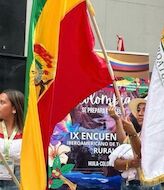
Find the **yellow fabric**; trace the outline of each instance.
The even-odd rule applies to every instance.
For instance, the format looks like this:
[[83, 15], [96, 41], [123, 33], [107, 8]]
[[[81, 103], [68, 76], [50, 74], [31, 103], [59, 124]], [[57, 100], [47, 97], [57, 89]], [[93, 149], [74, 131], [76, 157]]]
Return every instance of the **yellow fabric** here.
[[[31, 84], [30, 87], [29, 92], [30, 90], [30, 96], [28, 104], [28, 109], [25, 122], [25, 126], [23, 135], [23, 139], [21, 157], [21, 177], [23, 180], [23, 185], [21, 182], [21, 189], [24, 190], [33, 190], [31, 189], [40, 190], [45, 190], [46, 184], [46, 171], [44, 157], [40, 127], [38, 115], [37, 104], [37, 99], [36, 95], [35, 86]], [[31, 68], [34, 69], [33, 67], [36, 66], [33, 64]]]
[[[44, 157], [43, 147], [42, 140], [39, 117], [38, 116], [38, 110], [37, 105], [38, 99], [44, 95], [44, 91], [39, 97], [39, 87], [40, 86], [36, 85], [37, 76], [41, 76], [42, 81], [51, 79], [53, 80], [55, 76], [58, 52], [58, 45], [59, 39], [60, 23], [66, 14], [78, 4], [85, 0], [47, 0], [41, 13], [35, 30], [34, 37], [34, 44], [38, 44], [42, 46], [47, 53], [51, 55], [50, 61], [52, 61], [52, 68], [47, 67], [47, 63], [39, 54], [35, 53], [35, 59], [38, 60], [42, 67], [42, 69], [49, 73], [47, 74], [49, 75], [39, 74], [39, 70], [36, 66], [35, 60], [34, 59], [32, 65], [31, 63], [29, 86], [29, 92], [27, 112], [25, 120], [25, 126], [23, 134], [22, 150], [21, 155], [21, 190], [45, 190], [47, 183], [47, 175]], [[47, 90], [50, 84], [50, 82], [45, 89], [45, 91]]]
[[[46, 63], [42, 59], [42, 66], [43, 70], [45, 70], [49, 72], [49, 74], [43, 74], [42, 77], [43, 82], [49, 80], [54, 79], [55, 77], [57, 64], [58, 52], [59, 35], [60, 29], [60, 23], [66, 14], [79, 4], [85, 0], [48, 0], [46, 3], [37, 23], [35, 33], [35, 44], [39, 44], [43, 46], [46, 50], [53, 58], [53, 63], [52, 68], [48, 68]], [[47, 88], [50, 86], [53, 81], [50, 81], [52, 82], [48, 84]], [[38, 88], [37, 86], [37, 92], [39, 89]], [[35, 55], [37, 58], [39, 57]]]

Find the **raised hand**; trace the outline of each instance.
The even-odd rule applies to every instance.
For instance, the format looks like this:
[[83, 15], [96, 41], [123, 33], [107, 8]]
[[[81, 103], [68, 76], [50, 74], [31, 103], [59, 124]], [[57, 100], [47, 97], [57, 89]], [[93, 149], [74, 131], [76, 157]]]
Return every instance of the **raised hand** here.
[[111, 117], [115, 120], [118, 120], [120, 118], [116, 111], [114, 106], [109, 106], [108, 108], [108, 112]]
[[132, 123], [129, 118], [130, 117], [126, 117], [124, 118], [120, 118], [122, 119], [123, 127], [125, 131], [129, 136], [133, 136], [137, 134], [137, 133]]

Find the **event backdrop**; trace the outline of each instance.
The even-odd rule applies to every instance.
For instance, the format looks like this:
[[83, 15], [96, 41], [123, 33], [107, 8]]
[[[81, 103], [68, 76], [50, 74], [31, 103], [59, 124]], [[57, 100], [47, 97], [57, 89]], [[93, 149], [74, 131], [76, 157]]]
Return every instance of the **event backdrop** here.
[[[112, 105], [116, 107], [117, 114], [121, 114], [120, 108], [114, 92], [113, 86], [110, 85], [94, 93], [85, 99], [79, 104], [67, 115], [65, 119], [60, 122], [55, 126], [50, 142], [49, 151], [49, 189], [56, 189], [65, 190], [69, 188], [72, 190], [85, 190], [89, 189], [94, 190], [119, 190], [121, 180], [120, 173], [109, 166], [109, 154], [119, 145], [115, 131], [115, 122], [108, 114], [108, 105]], [[110, 60], [113, 65], [115, 64], [115, 74], [117, 78], [117, 85], [119, 88], [121, 94], [121, 98], [126, 114], [131, 115], [130, 111], [128, 108], [128, 104], [131, 99], [138, 97], [147, 97], [149, 79], [148, 74], [148, 55], [141, 55], [121, 53], [112, 53], [113, 57], [111, 55]]]

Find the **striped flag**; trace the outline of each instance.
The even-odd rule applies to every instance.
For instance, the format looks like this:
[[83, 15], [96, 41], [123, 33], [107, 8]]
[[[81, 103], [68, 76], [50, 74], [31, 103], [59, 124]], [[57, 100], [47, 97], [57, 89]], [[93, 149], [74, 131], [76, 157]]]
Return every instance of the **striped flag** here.
[[86, 9], [86, 0], [34, 0], [33, 4], [30, 29], [26, 79], [25, 125], [23, 137], [21, 160], [21, 190], [45, 190], [47, 183], [46, 177], [47, 175], [46, 171], [47, 151], [51, 134], [55, 125], [67, 115], [71, 110], [77, 104], [92, 93], [104, 87], [112, 82], [106, 66], [103, 59], [97, 56], [93, 50], [94, 46], [94, 39], [90, 25]]
[[142, 169], [141, 180], [146, 184], [152, 185], [164, 182], [164, 139], [163, 141], [164, 135], [164, 107], [163, 109], [164, 103], [164, 32], [163, 32], [159, 48], [157, 54], [157, 56], [155, 64], [153, 70], [151, 81], [149, 89], [148, 97], [145, 114], [144, 122], [142, 132], [142, 151], [141, 149], [142, 157]]

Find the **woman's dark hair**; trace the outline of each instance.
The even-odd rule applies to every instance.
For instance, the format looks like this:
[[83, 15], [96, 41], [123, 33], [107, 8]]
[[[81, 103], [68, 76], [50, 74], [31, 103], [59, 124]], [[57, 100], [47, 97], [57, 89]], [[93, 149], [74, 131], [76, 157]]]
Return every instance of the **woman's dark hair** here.
[[1, 93], [5, 93], [9, 99], [12, 105], [15, 109], [16, 111], [15, 116], [15, 120], [14, 122], [16, 123], [14, 123], [18, 128], [19, 130], [23, 130], [24, 123], [23, 119], [24, 103], [24, 97], [23, 93], [17, 90], [9, 89], [5, 90]]
[[140, 123], [138, 123], [136, 118], [134, 118], [136, 117], [132, 115], [134, 114], [130, 114], [130, 119], [133, 124], [136, 131], [138, 134], [141, 130], [141, 125], [138, 124]]

